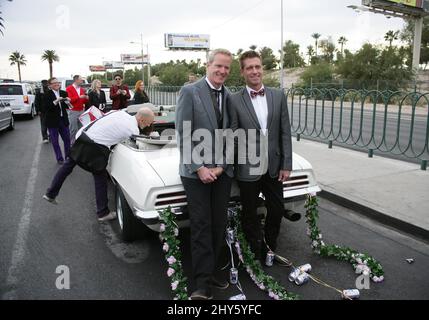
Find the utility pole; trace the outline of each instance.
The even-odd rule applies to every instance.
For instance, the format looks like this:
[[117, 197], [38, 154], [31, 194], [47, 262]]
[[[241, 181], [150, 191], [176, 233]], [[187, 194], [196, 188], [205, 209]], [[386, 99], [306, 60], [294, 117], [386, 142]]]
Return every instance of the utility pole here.
[[151, 72], [150, 63], [149, 49], [149, 45], [147, 43], [147, 63], [148, 71], [147, 69], [148, 77], [148, 81], [147, 85], [150, 85]]
[[416, 73], [419, 69], [420, 63], [421, 41], [422, 37], [423, 22], [423, 18], [421, 17], [415, 19], [414, 37], [413, 50], [413, 68]]

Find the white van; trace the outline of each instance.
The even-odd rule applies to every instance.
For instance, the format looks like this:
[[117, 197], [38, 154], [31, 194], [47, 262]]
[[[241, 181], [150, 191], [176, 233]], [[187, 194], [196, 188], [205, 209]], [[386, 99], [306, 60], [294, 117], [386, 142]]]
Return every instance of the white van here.
[[[57, 80], [61, 82], [61, 86], [60, 89], [64, 91], [65, 91], [67, 87], [73, 84], [73, 82], [74, 82], [72, 78], [57, 78]], [[88, 86], [88, 83], [86, 79], [84, 78], [83, 77], [83, 82], [82, 84], [84, 87]]]
[[23, 114], [28, 116], [31, 120], [35, 117], [36, 113], [34, 102], [35, 102], [35, 91], [33, 87], [27, 83], [11, 82], [6, 82], [0, 83], [0, 99], [4, 101], [9, 103], [11, 108], [14, 115], [19, 115]]

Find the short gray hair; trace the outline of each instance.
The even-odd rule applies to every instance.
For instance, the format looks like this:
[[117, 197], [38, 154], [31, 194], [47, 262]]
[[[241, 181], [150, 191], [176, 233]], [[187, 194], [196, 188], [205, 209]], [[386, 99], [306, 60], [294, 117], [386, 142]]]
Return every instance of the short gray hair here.
[[208, 57], [208, 63], [213, 63], [214, 60], [216, 55], [218, 54], [222, 54], [228, 56], [232, 59], [233, 59], [233, 55], [232, 54], [229, 50], [220, 48], [218, 49], [214, 49], [216, 50], [211, 51]]

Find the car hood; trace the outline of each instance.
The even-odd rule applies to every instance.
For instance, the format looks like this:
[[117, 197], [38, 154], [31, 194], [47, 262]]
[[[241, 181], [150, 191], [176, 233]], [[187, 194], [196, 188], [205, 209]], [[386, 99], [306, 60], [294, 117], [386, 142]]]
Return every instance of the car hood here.
[[[178, 185], [181, 184], [180, 177], [178, 173], [179, 166], [180, 156], [179, 152], [177, 148], [170, 148], [166, 149], [163, 149], [158, 152], [151, 152], [146, 154], [146, 160], [158, 175], [166, 186]], [[304, 158], [300, 156], [293, 152], [293, 171], [307, 170], [312, 168], [309, 162], [307, 162]]]

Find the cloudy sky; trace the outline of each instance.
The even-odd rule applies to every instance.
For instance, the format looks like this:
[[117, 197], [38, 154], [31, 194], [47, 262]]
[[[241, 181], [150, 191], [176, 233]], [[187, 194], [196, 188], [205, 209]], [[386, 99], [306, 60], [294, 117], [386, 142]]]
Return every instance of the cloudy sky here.
[[[252, 44], [271, 47], [276, 53], [280, 48], [280, 6], [281, 0], [219, 0], [215, 1], [185, 0], [178, 1], [168, 0], [139, 1], [125, 0], [118, 1], [86, 0], [39, 0], [35, 1], [21, 0], [6, 1], [0, 0], [2, 15], [5, 20], [4, 38], [0, 36], [0, 77], [17, 77], [16, 66], [9, 66], [8, 57], [12, 51], [18, 50], [26, 56], [28, 63], [22, 70], [23, 79], [32, 80], [39, 80], [48, 76], [48, 64], [40, 60], [41, 53], [47, 49], [55, 50], [61, 58], [60, 62], [54, 64], [54, 74], [59, 77], [65, 77], [77, 73], [84, 75], [90, 74], [88, 66], [99, 64], [104, 60], [120, 61], [120, 53], [140, 53], [140, 33], [143, 33], [143, 43], [148, 45], [152, 64], [178, 59], [204, 59], [205, 55], [201, 53], [183, 52], [169, 52], [164, 47], [164, 33], [186, 33], [211, 34], [211, 48], [223, 47], [235, 52], [240, 48], [246, 49]], [[284, 0], [284, 22], [285, 40], [293, 40], [301, 45], [301, 51], [305, 53], [307, 45], [314, 44], [311, 34], [318, 32], [325, 38], [330, 36], [336, 41], [341, 35], [349, 39], [346, 47], [353, 51], [360, 47], [364, 42], [378, 43], [382, 44], [384, 35], [389, 30], [399, 30], [403, 28], [403, 20], [398, 18], [387, 19], [381, 15], [369, 13], [356, 13], [346, 5], [360, 5], [361, 0]], [[130, 44], [132, 40], [139, 44]]]

